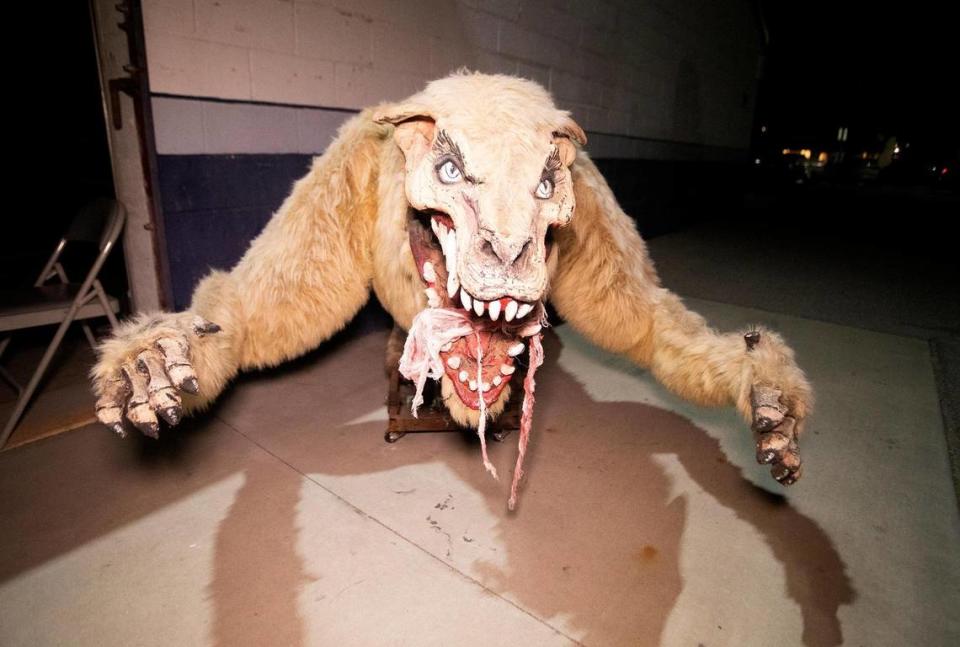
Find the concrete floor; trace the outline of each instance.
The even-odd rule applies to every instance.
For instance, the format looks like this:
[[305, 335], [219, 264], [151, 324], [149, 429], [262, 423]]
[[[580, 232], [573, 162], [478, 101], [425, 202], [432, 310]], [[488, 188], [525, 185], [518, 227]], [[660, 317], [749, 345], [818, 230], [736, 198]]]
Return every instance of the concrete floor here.
[[[96, 357], [79, 326], [74, 326], [65, 337], [46, 372], [40, 387], [4, 447], [8, 450], [27, 443], [93, 423], [96, 419], [93, 407], [96, 400], [89, 386], [88, 372]], [[0, 363], [21, 386], [28, 383], [54, 335], [53, 326], [15, 333], [11, 342]], [[6, 381], [0, 381], [0, 423], [5, 424], [16, 406], [19, 395]], [[102, 337], [109, 329], [109, 324], [94, 333]]]
[[[394, 445], [384, 444], [382, 356], [386, 333], [374, 332], [339, 341], [281, 370], [243, 377], [212, 412], [155, 442], [137, 436], [124, 442], [93, 425], [0, 454], [0, 644], [19, 645], [577, 644], [598, 645], [951, 645], [960, 640], [960, 553], [955, 549], [960, 533], [927, 344], [918, 340], [691, 299], [690, 304], [723, 329], [760, 320], [783, 331], [822, 394], [803, 447], [808, 469], [799, 485], [784, 491], [753, 461], [750, 435], [732, 411], [697, 408], [668, 394], [643, 371], [594, 349], [564, 325], [547, 344], [527, 479], [516, 514], [505, 511], [509, 483], [494, 481], [482, 470], [476, 443], [458, 434], [410, 435]], [[510, 474], [516, 450], [512, 437], [491, 452], [500, 473]]]
[[[753, 458], [751, 435], [732, 410], [700, 408], [679, 400], [630, 363], [597, 351], [564, 324], [547, 340], [525, 482], [516, 513], [506, 511], [509, 481], [493, 481], [482, 468], [477, 441], [457, 433], [410, 435], [393, 445], [384, 443], [383, 329], [353, 332], [278, 370], [243, 376], [207, 414], [165, 434], [159, 443], [137, 436], [123, 441], [93, 424], [0, 453], [0, 645], [519, 645], [960, 645], [960, 529], [929, 339], [955, 344], [954, 303], [921, 272], [901, 273], [897, 291], [879, 279], [869, 253], [844, 271], [830, 248], [796, 245], [766, 264], [757, 260], [771, 239], [755, 235], [753, 248], [724, 228], [705, 226], [651, 241], [651, 251], [665, 281], [721, 330], [762, 322], [783, 332], [818, 390], [818, 408], [803, 442], [806, 475], [795, 487], [783, 490]], [[490, 451], [500, 474], [511, 475], [517, 440], [511, 436]], [[829, 281], [822, 290], [802, 279], [813, 263]]]

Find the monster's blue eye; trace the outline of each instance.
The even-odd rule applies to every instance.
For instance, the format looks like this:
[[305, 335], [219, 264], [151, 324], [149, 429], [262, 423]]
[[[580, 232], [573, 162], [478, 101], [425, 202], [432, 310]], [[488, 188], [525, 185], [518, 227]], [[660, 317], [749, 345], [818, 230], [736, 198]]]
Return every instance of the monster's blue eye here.
[[438, 176], [441, 181], [446, 184], [451, 184], [459, 182], [463, 179], [463, 173], [455, 163], [451, 160], [446, 160], [438, 169]]
[[554, 182], [548, 178], [543, 178], [540, 182], [536, 190], [536, 197], [543, 199], [548, 199], [553, 196], [554, 188]]

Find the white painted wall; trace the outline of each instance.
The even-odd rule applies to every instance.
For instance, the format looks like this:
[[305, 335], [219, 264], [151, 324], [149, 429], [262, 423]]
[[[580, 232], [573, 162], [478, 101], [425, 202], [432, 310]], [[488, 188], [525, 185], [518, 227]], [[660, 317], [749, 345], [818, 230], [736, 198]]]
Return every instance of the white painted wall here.
[[357, 109], [384, 100], [396, 100], [418, 91], [426, 82], [461, 66], [484, 71], [516, 74], [537, 80], [551, 90], [560, 106], [570, 109], [587, 132], [738, 148], [748, 146], [759, 51], [759, 34], [747, 0], [720, 3], [703, 0], [662, 1], [635, 0], [143, 0], [151, 91], [170, 95]]
[[[127, 218], [123, 233], [123, 247], [131, 301], [135, 310], [144, 311], [161, 308], [165, 301], [158, 274], [155, 235], [151, 222], [151, 204], [146, 189], [141, 147], [133, 100], [122, 92], [119, 96], [122, 129], [113, 129], [110, 103], [105, 103], [105, 117], [116, 197], [126, 208]], [[128, 73], [122, 68], [129, 62], [127, 34], [117, 26], [123, 16], [116, 10], [115, 0], [95, 0], [92, 4], [95, 20], [97, 52], [102, 82], [110, 79], [127, 77]]]

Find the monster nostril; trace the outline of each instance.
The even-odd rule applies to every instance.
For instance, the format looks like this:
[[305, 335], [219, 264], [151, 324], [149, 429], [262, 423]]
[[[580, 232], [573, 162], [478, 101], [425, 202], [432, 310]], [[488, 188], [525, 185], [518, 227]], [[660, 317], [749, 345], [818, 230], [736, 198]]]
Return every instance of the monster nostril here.
[[494, 235], [491, 239], [484, 238], [480, 247], [480, 251], [491, 260], [497, 260], [503, 265], [509, 267], [514, 266], [527, 256], [530, 249], [532, 249], [532, 239], [528, 238], [522, 242], [508, 237], [502, 237]]
[[483, 240], [481, 247], [481, 252], [485, 255], [493, 259], [498, 259], [499, 257], [491, 242], [488, 240]]
[[532, 239], [528, 239], [524, 244], [519, 253], [513, 263], [523, 261], [532, 248]]
[[504, 247], [498, 255], [502, 262], [508, 266], [514, 266], [522, 262], [530, 248], [532, 240], [528, 239], [520, 245], [515, 245], [508, 247]]

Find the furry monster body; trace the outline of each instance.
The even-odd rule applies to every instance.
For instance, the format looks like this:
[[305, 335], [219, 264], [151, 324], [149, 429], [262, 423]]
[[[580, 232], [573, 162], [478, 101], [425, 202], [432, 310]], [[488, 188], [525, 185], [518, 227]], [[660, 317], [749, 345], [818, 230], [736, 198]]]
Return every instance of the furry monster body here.
[[543, 323], [543, 303], [549, 299], [563, 318], [600, 347], [628, 356], [682, 396], [702, 404], [736, 406], [757, 433], [757, 457], [783, 485], [792, 483], [802, 474], [797, 440], [812, 403], [811, 389], [782, 338], [766, 329], [720, 335], [660, 284], [641, 238], [593, 163], [580, 148], [586, 137], [567, 112], [558, 110], [545, 90], [533, 82], [504, 76], [459, 74], [436, 81], [404, 102], [367, 109], [346, 123], [326, 153], [317, 159], [231, 272], [213, 272], [197, 286], [188, 312], [143, 314], [128, 322], [103, 344], [93, 374], [99, 420], [122, 435], [128, 422], [150, 436], [159, 433], [159, 417], [174, 425], [183, 413], [204, 408], [238, 371], [272, 366], [313, 349], [349, 322], [372, 292], [401, 327], [409, 330], [420, 313], [431, 309], [455, 312], [467, 328], [442, 346], [436, 374], [452, 416], [464, 425], [479, 426], [481, 412], [494, 417], [502, 410], [515, 374], [514, 357], [525, 351]]

